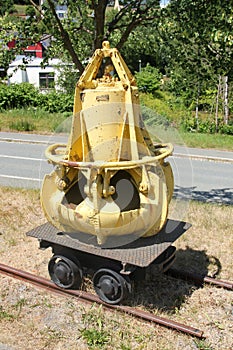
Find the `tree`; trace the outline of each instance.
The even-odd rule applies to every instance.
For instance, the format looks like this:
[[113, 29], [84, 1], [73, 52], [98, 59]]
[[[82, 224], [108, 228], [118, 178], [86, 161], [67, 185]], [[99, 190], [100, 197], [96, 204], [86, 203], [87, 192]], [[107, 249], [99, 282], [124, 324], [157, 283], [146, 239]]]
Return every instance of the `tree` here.
[[[160, 30], [163, 41], [169, 49], [170, 61], [170, 70], [173, 74], [177, 71], [176, 78], [180, 75], [180, 91], [183, 90], [185, 83], [188, 88], [190, 99], [190, 92], [193, 92], [192, 100], [196, 99], [196, 112], [198, 112], [198, 107], [201, 95], [206, 91], [207, 85], [211, 86], [217, 91], [219, 76], [232, 75], [233, 67], [233, 43], [232, 28], [233, 14], [232, 1], [224, 0], [213, 0], [209, 1], [203, 0], [171, 0], [169, 6], [162, 11], [163, 19]], [[192, 83], [192, 88], [189, 87]]]
[[0, 66], [5, 71], [5, 75], [10, 62], [14, 59], [15, 54], [12, 50], [8, 50], [7, 46], [8, 42], [12, 41], [15, 37], [15, 34], [18, 30], [18, 21], [14, 21], [14, 18], [6, 15], [2, 17], [0, 17], [0, 29], [1, 27], [0, 34], [0, 44], [1, 42], [0, 49]]
[[172, 44], [173, 52], [173, 57], [177, 57], [185, 66], [196, 63], [207, 73], [209, 67], [214, 68], [216, 72], [222, 75], [228, 74], [233, 66], [232, 60], [233, 56], [232, 48], [233, 44], [232, 28], [233, 14], [232, 2], [227, 0], [213, 0], [209, 1], [203, 0], [171, 0], [169, 6], [163, 11], [167, 19], [167, 27], [170, 38], [168, 45]]
[[[149, 26], [140, 26], [135, 29], [129, 36], [125, 45], [121, 49], [121, 53], [124, 57], [130, 69], [134, 72], [140, 70], [140, 68], [146, 67], [147, 63], [156, 68], [165, 75], [166, 65], [166, 61], [164, 55], [164, 49], [162, 45], [157, 28], [158, 24], [157, 19], [154, 23]], [[113, 38], [112, 40], [114, 45]]]
[[14, 11], [15, 10], [14, 5], [14, 0], [0, 0], [0, 16], [4, 16], [6, 13], [10, 13]]
[[[120, 50], [129, 38], [139, 26], [146, 27], [150, 26], [153, 22], [159, 18], [160, 11], [159, 0], [151, 0], [145, 1], [141, 0], [125, 1], [121, 1], [121, 7], [120, 11], [115, 10], [110, 6], [113, 1], [105, 0], [75, 1], [67, 0], [68, 10], [67, 18], [61, 20], [56, 13], [55, 4], [53, 0], [47, 0], [42, 9], [32, 0], [30, 2], [39, 14], [37, 23], [44, 26], [49, 33], [52, 34], [56, 41], [50, 51], [53, 55], [59, 47], [63, 47], [71, 58], [77, 69], [81, 72], [83, 71], [83, 60], [88, 58], [94, 50], [101, 47], [103, 40], [108, 40], [114, 44]], [[35, 22], [32, 17], [31, 23]]]

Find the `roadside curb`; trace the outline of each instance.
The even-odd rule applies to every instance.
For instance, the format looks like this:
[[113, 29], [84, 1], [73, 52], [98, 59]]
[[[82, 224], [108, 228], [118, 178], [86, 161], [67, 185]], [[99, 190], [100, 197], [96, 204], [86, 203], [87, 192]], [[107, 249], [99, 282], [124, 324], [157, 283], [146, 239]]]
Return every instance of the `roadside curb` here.
[[36, 141], [32, 140], [18, 139], [4, 138], [5, 137], [1, 138], [0, 137], [0, 142], [7, 142], [11, 143], [15, 142], [19, 143], [34, 144], [52, 144], [52, 142], [48, 142], [44, 140], [45, 141], [35, 140]]
[[229, 158], [224, 158], [211, 156], [197, 155], [193, 154], [189, 154], [173, 153], [174, 158], [175, 157], [182, 158], [187, 158], [199, 160], [205, 160], [209, 161], [222, 162], [233, 163], [233, 159]]

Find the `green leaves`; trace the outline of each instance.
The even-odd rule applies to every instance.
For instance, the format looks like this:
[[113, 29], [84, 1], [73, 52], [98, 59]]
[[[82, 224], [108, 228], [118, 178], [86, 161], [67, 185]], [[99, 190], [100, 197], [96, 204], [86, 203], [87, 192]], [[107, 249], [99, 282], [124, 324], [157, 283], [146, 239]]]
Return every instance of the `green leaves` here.
[[171, 41], [167, 40], [168, 44], [173, 50], [173, 62], [180, 64], [184, 64], [190, 68], [190, 61], [194, 71], [195, 70], [203, 71], [208, 72], [208, 67], [212, 66], [212, 71], [218, 71], [218, 74], [225, 75], [229, 74], [232, 67], [233, 52], [231, 49], [233, 42], [232, 30], [231, 26], [233, 15], [233, 9], [228, 0], [207, 1], [203, 0], [171, 0], [170, 4], [164, 14], [164, 21], [166, 30], [173, 39]]
[[155, 93], [159, 88], [161, 84], [161, 75], [157, 69], [147, 64], [147, 66], [141, 69], [141, 71], [135, 74], [139, 91], [150, 93]]
[[14, 0], [0, 0], [0, 16], [4, 16], [6, 13], [10, 13], [14, 11], [15, 10], [14, 5]]
[[59, 93], [53, 90], [45, 94], [40, 93], [34, 86], [28, 83], [23, 83], [19, 84], [12, 84], [8, 86], [6, 85], [0, 85], [0, 109], [2, 110], [19, 108], [28, 107], [38, 107], [43, 109], [50, 113], [61, 112], [71, 112], [73, 108], [73, 94], [62, 93], [62, 92]]
[[199, 107], [202, 108], [207, 103], [200, 102], [205, 100], [206, 94], [206, 90], [211, 89], [214, 91], [213, 99], [209, 105], [209, 110], [213, 109], [217, 94], [218, 76], [228, 76], [230, 82], [233, 77], [233, 52], [232, 48], [233, 44], [232, 25], [233, 13], [232, 2], [227, 0], [205, 1], [207, 0], [171, 0], [169, 6], [162, 11], [162, 18], [160, 31], [164, 47], [166, 45], [166, 50], [170, 57], [168, 61], [167, 71], [172, 79], [170, 86], [175, 94], [182, 97], [188, 107], [193, 106], [197, 112]]

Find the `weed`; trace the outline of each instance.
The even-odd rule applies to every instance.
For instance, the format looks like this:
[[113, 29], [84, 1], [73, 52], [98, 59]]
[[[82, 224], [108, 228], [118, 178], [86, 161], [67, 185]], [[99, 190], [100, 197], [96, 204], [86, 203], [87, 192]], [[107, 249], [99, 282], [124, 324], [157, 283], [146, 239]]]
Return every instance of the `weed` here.
[[80, 332], [82, 336], [86, 341], [88, 345], [88, 346], [93, 347], [103, 348], [104, 345], [110, 341], [110, 337], [108, 333], [107, 332], [103, 330], [99, 330], [94, 328], [89, 328], [91, 329], [84, 329], [80, 331]]
[[52, 308], [52, 304], [46, 299], [48, 298], [44, 298], [43, 302], [41, 304], [46, 307], [50, 309]]
[[17, 302], [14, 306], [16, 309], [17, 310], [21, 310], [24, 305], [26, 305], [26, 299], [24, 298], [22, 298], [18, 301]]
[[43, 301], [44, 302], [37, 303], [30, 306], [30, 308], [34, 308], [42, 306], [46, 307], [50, 309], [52, 308], [52, 305], [47, 299], [46, 297]]
[[3, 309], [1, 305], [0, 307], [0, 320], [4, 319], [9, 321], [15, 319], [15, 316], [12, 314], [4, 310]]
[[219, 330], [224, 330], [225, 328], [223, 324], [217, 321], [215, 321], [214, 324]]
[[131, 350], [131, 347], [123, 344], [121, 344], [120, 347], [121, 350]]
[[101, 305], [97, 308], [95, 304], [93, 304], [89, 311], [83, 314], [82, 317], [82, 321], [87, 325], [98, 324], [100, 328], [102, 327], [103, 323], [102, 307]]
[[111, 338], [109, 333], [108, 332], [104, 330], [104, 321], [102, 312], [102, 308], [101, 304], [97, 309], [94, 304], [90, 310], [86, 313], [82, 315], [82, 319], [84, 323], [85, 327], [79, 331], [84, 340], [85, 339], [87, 343], [90, 347], [94, 347], [103, 348], [104, 344], [108, 343], [109, 342]]
[[213, 350], [213, 348], [209, 345], [207, 344], [205, 340], [194, 340], [195, 346], [196, 344], [197, 349], [202, 350]]
[[31, 123], [29, 121], [23, 120], [18, 120], [20, 121], [11, 122], [10, 127], [11, 130], [24, 131], [31, 131], [35, 130], [35, 126]]
[[16, 239], [12, 238], [13, 239], [9, 239], [8, 242], [9, 246], [16, 246], [17, 244], [17, 243]]
[[40, 332], [43, 337], [47, 337], [45, 338], [49, 341], [57, 341], [59, 339], [63, 339], [66, 337], [61, 333], [63, 332], [59, 331], [49, 328], [46, 329]]
[[18, 318], [21, 312], [24, 305], [26, 305], [26, 303], [27, 303], [25, 298], [22, 298], [18, 300], [14, 306], [14, 308], [18, 311], [16, 317], [17, 318]]

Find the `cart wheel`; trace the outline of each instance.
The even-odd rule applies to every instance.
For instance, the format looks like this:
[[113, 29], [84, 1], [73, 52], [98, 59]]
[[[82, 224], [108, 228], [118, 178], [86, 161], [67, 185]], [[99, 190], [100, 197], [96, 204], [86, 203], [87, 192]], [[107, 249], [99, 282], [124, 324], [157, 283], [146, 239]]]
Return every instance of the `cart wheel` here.
[[126, 298], [126, 297], [131, 290], [131, 284], [130, 280], [126, 280], [123, 276], [113, 270], [107, 269], [102, 268], [102, 269], [97, 270], [93, 277], [93, 282], [94, 288], [97, 294], [101, 300], [109, 304], [117, 304]]
[[48, 270], [51, 278], [54, 283], [58, 286], [62, 288], [68, 289], [70, 288], [77, 289], [81, 286], [83, 274], [81, 267], [78, 261], [78, 260], [75, 262], [64, 256], [60, 255], [54, 255], [50, 260], [48, 266]]

